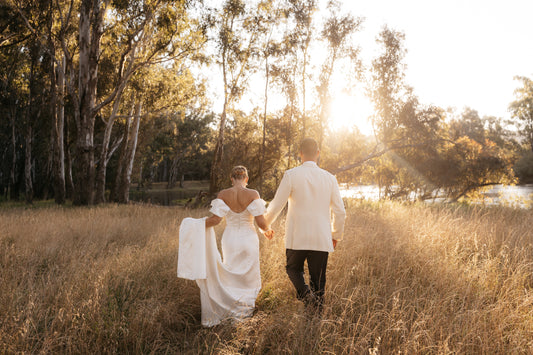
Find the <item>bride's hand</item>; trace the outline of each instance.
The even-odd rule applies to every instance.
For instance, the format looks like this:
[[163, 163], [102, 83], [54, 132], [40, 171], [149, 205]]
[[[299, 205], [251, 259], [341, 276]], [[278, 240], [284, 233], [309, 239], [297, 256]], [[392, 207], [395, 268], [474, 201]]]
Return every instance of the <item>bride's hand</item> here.
[[264, 232], [264, 236], [269, 240], [273, 240], [272, 239], [274, 236], [274, 230], [270, 229]]

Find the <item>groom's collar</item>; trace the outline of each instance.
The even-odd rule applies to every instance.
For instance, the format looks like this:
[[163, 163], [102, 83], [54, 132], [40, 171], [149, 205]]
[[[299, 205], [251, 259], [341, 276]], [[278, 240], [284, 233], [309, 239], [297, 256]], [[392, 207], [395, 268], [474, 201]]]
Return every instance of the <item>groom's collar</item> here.
[[302, 166], [317, 167], [318, 167], [317, 163], [313, 161], [306, 161], [302, 163]]

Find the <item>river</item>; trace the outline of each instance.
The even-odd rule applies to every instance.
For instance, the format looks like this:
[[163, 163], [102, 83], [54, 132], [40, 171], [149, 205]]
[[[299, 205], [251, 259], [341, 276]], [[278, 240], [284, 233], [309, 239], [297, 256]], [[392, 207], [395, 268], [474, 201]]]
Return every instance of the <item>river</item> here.
[[[533, 185], [510, 186], [497, 185], [487, 191], [483, 195], [483, 200], [474, 202], [476, 203], [488, 205], [498, 205], [511, 206], [525, 208], [530, 208], [533, 204]], [[355, 198], [364, 199], [372, 201], [379, 200], [380, 196], [379, 187], [375, 185], [369, 185], [349, 186], [345, 184], [341, 184], [341, 196], [347, 198]]]

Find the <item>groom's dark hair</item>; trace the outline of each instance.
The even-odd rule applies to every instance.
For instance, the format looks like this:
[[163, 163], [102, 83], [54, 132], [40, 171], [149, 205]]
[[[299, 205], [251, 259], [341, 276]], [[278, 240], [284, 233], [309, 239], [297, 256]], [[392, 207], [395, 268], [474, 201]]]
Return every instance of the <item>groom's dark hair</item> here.
[[300, 145], [300, 151], [303, 155], [307, 156], [311, 156], [315, 155], [318, 151], [318, 144], [315, 139], [311, 138], [307, 138], [303, 139]]

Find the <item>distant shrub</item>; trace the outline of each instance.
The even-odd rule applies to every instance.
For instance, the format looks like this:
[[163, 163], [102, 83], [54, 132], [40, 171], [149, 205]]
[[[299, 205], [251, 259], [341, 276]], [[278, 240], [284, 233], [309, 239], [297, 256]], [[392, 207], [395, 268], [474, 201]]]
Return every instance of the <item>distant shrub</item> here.
[[533, 184], [533, 151], [527, 150], [522, 156], [516, 163], [513, 168], [513, 169], [521, 184]]

